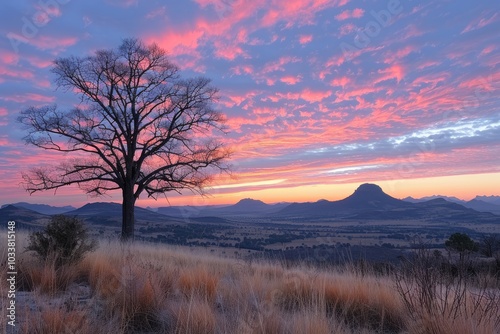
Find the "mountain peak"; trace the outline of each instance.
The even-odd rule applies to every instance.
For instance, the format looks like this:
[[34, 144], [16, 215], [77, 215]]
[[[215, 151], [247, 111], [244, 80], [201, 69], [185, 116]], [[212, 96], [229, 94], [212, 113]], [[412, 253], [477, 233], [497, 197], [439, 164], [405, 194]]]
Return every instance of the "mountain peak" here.
[[245, 199], [241, 199], [237, 204], [265, 204], [265, 203], [259, 200], [257, 200], [249, 198], [243, 198]]
[[373, 208], [384, 209], [403, 206], [407, 205], [408, 203], [394, 198], [388, 195], [383, 191], [381, 187], [375, 184], [366, 183], [359, 186], [352, 195], [341, 201], [341, 202], [348, 203], [353, 207], [362, 208]]
[[363, 183], [365, 184], [361, 184], [355, 191], [355, 193], [363, 193], [378, 194], [382, 194], [384, 193], [381, 187], [375, 184], [367, 183]]

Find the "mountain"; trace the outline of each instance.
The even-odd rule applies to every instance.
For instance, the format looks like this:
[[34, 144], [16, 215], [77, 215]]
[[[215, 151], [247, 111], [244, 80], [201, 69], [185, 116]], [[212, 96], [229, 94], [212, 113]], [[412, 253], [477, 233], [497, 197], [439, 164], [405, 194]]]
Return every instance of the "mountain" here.
[[[413, 203], [420, 203], [432, 200], [439, 199], [443, 199], [449, 202], [455, 203], [474, 210], [481, 212], [488, 212], [500, 215], [500, 205], [494, 204], [495, 201], [498, 196], [477, 196], [473, 200], [467, 201], [461, 200], [455, 197], [451, 197], [435, 195], [436, 196], [430, 196], [417, 199], [412, 197], [407, 197], [402, 200]], [[478, 198], [486, 198], [486, 201]]]
[[44, 204], [32, 204], [25, 202], [17, 202], [19, 203], [6, 204], [1, 207], [3, 208], [9, 205], [12, 205], [18, 208], [23, 208], [31, 210], [42, 214], [49, 215], [62, 214], [76, 209], [72, 206], [61, 206], [63, 207], [52, 206]]
[[187, 218], [194, 217], [207, 216], [211, 215], [212, 210], [221, 207], [219, 206], [168, 206], [166, 207], [159, 207], [157, 210], [158, 213], [165, 215], [176, 217]]
[[[5, 205], [0, 210], [0, 216], [4, 222], [11, 221], [16, 221], [16, 228], [36, 227], [48, 221], [48, 219], [51, 217], [25, 208], [19, 207], [12, 205]], [[1, 226], [6, 226], [6, 224], [2, 224]]]
[[452, 197], [439, 195], [431, 195], [433, 196], [428, 196], [420, 198], [414, 198], [410, 196], [403, 199], [403, 201], [411, 202], [412, 203], [416, 203], [428, 201], [436, 199], [444, 199], [449, 202], [457, 203], [458, 204], [462, 204], [462, 205], [466, 203], [467, 202], [456, 197]]
[[189, 218], [215, 216], [226, 216], [245, 215], [260, 216], [276, 212], [288, 205], [288, 203], [268, 204], [261, 201], [248, 198], [241, 200], [234, 205], [224, 206], [180, 206], [162, 207], [158, 208], [158, 213], [165, 214], [176, 217]]
[[[65, 213], [67, 216], [76, 216], [84, 219], [92, 223], [102, 225], [107, 225], [121, 223], [122, 211], [122, 205], [117, 203], [99, 202], [94, 203], [89, 203], [75, 210]], [[135, 218], [137, 223], [146, 222], [164, 223], [171, 220], [173, 218], [162, 214], [139, 207], [135, 207]]]
[[287, 203], [267, 204], [259, 200], [249, 199], [251, 198], [247, 198], [241, 200], [235, 204], [230, 206], [222, 207], [212, 210], [212, 214], [227, 215], [264, 215], [276, 212], [288, 205]]
[[413, 204], [392, 197], [386, 194], [378, 185], [365, 183], [359, 186], [352, 195], [344, 199], [337, 201], [331, 201], [323, 200], [312, 203], [295, 203], [288, 206], [277, 213], [277, 215], [284, 216], [319, 217], [348, 217], [364, 211], [386, 210], [409, 207]]
[[483, 201], [488, 203], [496, 205], [500, 205], [500, 196], [477, 196], [473, 199]]
[[368, 220], [404, 220], [413, 219], [433, 221], [452, 222], [497, 222], [499, 217], [489, 213], [476, 211], [472, 209], [456, 203], [450, 202], [442, 198], [431, 199], [431, 200], [414, 203], [397, 199], [385, 194], [379, 186], [372, 184], [362, 184], [353, 194], [346, 198], [338, 201], [326, 201], [324, 200], [313, 203], [295, 203], [285, 208], [276, 214], [277, 217], [290, 218], [334, 218]]
[[490, 212], [495, 214], [500, 215], [500, 205], [497, 205], [492, 203], [477, 199], [477, 196], [476, 198], [472, 200], [465, 203], [464, 205], [469, 208], [473, 209], [477, 211], [486, 212]]
[[270, 205], [267, 204], [259, 200], [249, 199], [251, 198], [247, 198], [241, 200], [234, 205], [228, 207], [222, 208], [227, 211], [246, 212], [256, 212], [265, 211], [269, 209]]

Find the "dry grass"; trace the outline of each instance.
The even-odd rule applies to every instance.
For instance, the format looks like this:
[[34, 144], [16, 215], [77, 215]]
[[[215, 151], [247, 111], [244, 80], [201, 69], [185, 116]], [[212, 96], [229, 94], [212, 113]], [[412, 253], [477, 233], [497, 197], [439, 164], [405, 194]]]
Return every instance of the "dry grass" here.
[[193, 295], [211, 302], [215, 302], [216, 292], [219, 279], [216, 274], [209, 272], [208, 268], [200, 267], [185, 269], [179, 274], [178, 281], [178, 285], [180, 292], [189, 298]]
[[174, 333], [207, 334], [212, 334], [216, 333], [216, 324], [217, 326], [215, 310], [212, 305], [206, 300], [202, 300], [192, 296], [190, 300], [180, 303], [172, 312], [174, 316], [172, 332]]
[[[484, 316], [480, 322], [474, 321], [478, 316], [470, 311], [465, 319], [448, 319], [441, 316], [424, 314], [415, 320], [410, 315], [396, 289], [394, 280], [390, 275], [380, 276], [365, 271], [361, 274], [352, 268], [347, 270], [317, 269], [305, 267], [285, 268], [277, 262], [250, 263], [203, 254], [200, 250], [192, 250], [156, 245], [141, 244], [123, 245], [118, 242], [101, 242], [99, 248], [75, 266], [56, 269], [51, 263], [39, 263], [33, 260], [28, 253], [21, 254], [18, 270], [22, 275], [20, 288], [30, 291], [24, 306], [18, 309], [18, 322], [22, 333], [128, 333], [155, 332], [201, 334], [206, 333], [290, 334], [309, 333], [339, 333], [343, 334], [366, 333], [491, 333], [499, 331], [498, 325]], [[82, 300], [68, 296], [76, 287], [85, 287], [90, 293]], [[5, 297], [6, 285], [3, 275], [0, 290]], [[477, 307], [464, 305], [466, 309], [477, 310]], [[5, 298], [1, 299], [0, 304], [5, 307]], [[0, 323], [5, 326], [5, 318]]]

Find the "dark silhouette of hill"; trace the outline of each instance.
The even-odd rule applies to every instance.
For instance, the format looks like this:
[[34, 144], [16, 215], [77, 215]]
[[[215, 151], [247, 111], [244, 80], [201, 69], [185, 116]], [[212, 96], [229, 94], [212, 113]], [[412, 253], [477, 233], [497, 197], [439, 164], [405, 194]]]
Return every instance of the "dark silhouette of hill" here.
[[290, 218], [336, 218], [370, 220], [401, 220], [416, 219], [453, 222], [490, 222], [498, 220], [499, 217], [489, 213], [476, 211], [459, 204], [450, 202], [442, 198], [438, 198], [422, 202], [413, 203], [397, 199], [386, 194], [379, 186], [372, 184], [363, 184], [351, 195], [344, 199], [337, 201], [326, 201], [324, 200], [313, 203], [294, 203], [280, 211], [276, 215], [277, 217]]
[[13, 205], [8, 205], [0, 208], [0, 217], [6, 222], [1, 226], [7, 226], [6, 221], [16, 221], [16, 228], [25, 228], [40, 227], [42, 224], [47, 222], [50, 216], [39, 213], [35, 211], [20, 207], [17, 207]]
[[187, 218], [211, 216], [224, 216], [247, 215], [263, 215], [276, 212], [288, 205], [288, 203], [268, 204], [261, 201], [248, 198], [241, 200], [234, 205], [224, 206], [185, 206], [159, 207], [158, 212], [163, 214], [167, 214], [171, 216]]
[[[120, 203], [95, 202], [97, 203], [89, 203], [75, 210], [65, 213], [65, 215], [79, 217], [89, 222], [96, 224], [104, 224], [102, 225], [115, 224], [121, 221], [122, 207]], [[147, 221], [148, 222], [163, 223], [177, 219], [149, 210], [140, 207], [136, 207], [135, 212], [135, 218], [138, 223]]]
[[496, 198], [496, 196], [477, 196], [473, 200], [467, 201], [461, 200], [455, 197], [439, 196], [429, 196], [418, 199], [411, 197], [407, 197], [402, 200], [413, 203], [420, 203], [425, 202], [436, 199], [443, 199], [449, 202], [452, 202], [477, 211], [482, 212], [488, 212], [500, 215], [500, 205], [496, 205], [496, 204], [479, 199], [480, 198], [486, 198], [493, 202]]
[[386, 194], [378, 185], [372, 184], [363, 184], [357, 188], [353, 194], [344, 199], [337, 201], [331, 201], [323, 200], [312, 203], [295, 203], [288, 206], [277, 213], [277, 215], [284, 216], [319, 217], [348, 217], [365, 211], [384, 210], [411, 207], [412, 204], [392, 197]]
[[177, 217], [185, 218], [196, 217], [204, 216], [212, 214], [212, 210], [221, 207], [219, 206], [168, 206], [166, 207], [159, 207], [157, 210], [158, 213], [170, 216]]
[[12, 205], [19, 208], [23, 208], [31, 210], [42, 214], [49, 215], [62, 214], [76, 209], [75, 207], [71, 206], [61, 206], [63, 207], [52, 206], [44, 204], [32, 204], [25, 202], [17, 202], [19, 203], [6, 204], [1, 207], [3, 208], [9, 205]]
[[480, 200], [475, 198], [470, 201], [466, 202], [465, 206], [474, 210], [484, 212], [490, 212], [495, 214], [500, 215], [500, 205], [498, 205]]
[[430, 201], [430, 200], [442, 198], [449, 202], [451, 202], [463, 205], [467, 202], [456, 197], [445, 196], [441, 195], [431, 195], [433, 196], [428, 196], [420, 198], [414, 198], [410, 196], [403, 199], [402, 200], [409, 202], [416, 203]]
[[500, 205], [500, 196], [477, 196], [473, 199], [478, 200], [492, 204], [496, 205]]
[[235, 214], [266, 214], [276, 212], [288, 205], [285, 203], [271, 204], [267, 204], [259, 200], [249, 199], [251, 198], [247, 198], [241, 200], [234, 205], [213, 209], [213, 213], [224, 214], [224, 215]]

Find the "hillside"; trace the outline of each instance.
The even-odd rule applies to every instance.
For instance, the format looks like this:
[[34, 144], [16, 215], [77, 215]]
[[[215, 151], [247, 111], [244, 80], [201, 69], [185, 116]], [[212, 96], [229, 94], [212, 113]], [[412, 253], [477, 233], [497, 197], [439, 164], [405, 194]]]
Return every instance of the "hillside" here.
[[[415, 275], [428, 267], [413, 265], [395, 275], [363, 265], [357, 266], [353, 263], [338, 267], [312, 267], [304, 265], [291, 265], [275, 260], [261, 262], [209, 255], [202, 249], [175, 248], [158, 245], [138, 243], [125, 245], [107, 240], [101, 240], [99, 248], [78, 264], [57, 269], [27, 253], [20, 253], [18, 261], [18, 289], [16, 298], [17, 310], [17, 333], [142, 334], [165, 333], [214, 334], [236, 333], [309, 334], [359, 334], [380, 333], [403, 334], [438, 333], [494, 333], [500, 331], [500, 306], [493, 301], [500, 297], [495, 285], [487, 293], [477, 287], [478, 282], [471, 279], [467, 285], [459, 285], [459, 279], [443, 287], [447, 300], [454, 303], [453, 310], [440, 306], [443, 300], [433, 294], [428, 305], [419, 302], [420, 292], [435, 287], [437, 278]], [[3, 271], [0, 283], [0, 307], [7, 308], [7, 280]], [[5, 329], [7, 318], [1, 317], [0, 326]], [[414, 294], [408, 294], [407, 286], [412, 286]], [[19, 235], [19, 247], [23, 247], [23, 238]], [[0, 261], [5, 260], [5, 253], [0, 253]], [[427, 280], [415, 281], [416, 276]], [[468, 304], [462, 301], [463, 296], [467, 298]], [[486, 309], [478, 307], [482, 302]]]
[[[16, 228], [37, 228], [42, 224], [47, 222], [50, 216], [46, 215], [24, 208], [11, 205], [8, 205], [0, 209], [0, 217], [6, 221], [16, 221]], [[2, 226], [6, 226], [4, 223]]]

